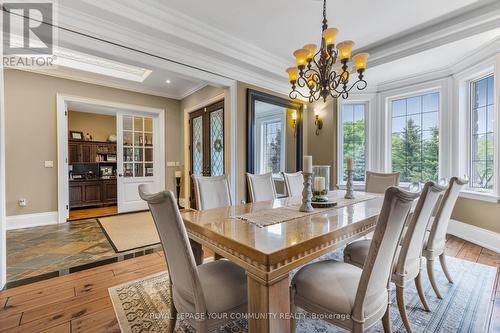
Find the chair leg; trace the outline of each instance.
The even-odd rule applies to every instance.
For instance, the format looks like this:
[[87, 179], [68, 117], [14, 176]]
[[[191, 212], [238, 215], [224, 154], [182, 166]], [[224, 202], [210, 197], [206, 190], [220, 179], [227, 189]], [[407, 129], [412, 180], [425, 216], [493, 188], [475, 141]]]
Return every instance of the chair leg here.
[[427, 259], [427, 271], [430, 282], [433, 289], [439, 299], [442, 299], [442, 297], [437, 286], [437, 284], [435, 280], [433, 268], [433, 261], [435, 261], [431, 259]]
[[424, 291], [422, 286], [421, 279], [421, 273], [419, 273], [415, 279], [414, 281], [415, 281], [416, 288], [420, 299], [423, 306], [426, 311], [430, 312], [430, 309], [426, 299]]
[[296, 317], [295, 319], [296, 311], [296, 307], [294, 301], [294, 289], [292, 285], [289, 289], [290, 294], [289, 299], [290, 297], [290, 308], [291, 318], [290, 323], [291, 329], [291, 333], [295, 333], [296, 331]]
[[396, 286], [397, 305], [404, 325], [408, 333], [412, 333], [411, 325], [410, 324], [407, 316], [404, 299], [404, 288], [399, 286]]
[[446, 261], [446, 257], [444, 253], [442, 253], [439, 257], [441, 266], [444, 273], [447, 279], [450, 283], [453, 283], [453, 279], [452, 279], [447, 267]]
[[392, 333], [391, 319], [390, 316], [390, 304], [388, 304], [387, 307], [386, 311], [382, 319], [383, 329], [384, 329], [384, 333]]
[[356, 321], [353, 325], [353, 327], [352, 332], [355, 333], [363, 333], [364, 331], [364, 324], [360, 323], [356, 323]]

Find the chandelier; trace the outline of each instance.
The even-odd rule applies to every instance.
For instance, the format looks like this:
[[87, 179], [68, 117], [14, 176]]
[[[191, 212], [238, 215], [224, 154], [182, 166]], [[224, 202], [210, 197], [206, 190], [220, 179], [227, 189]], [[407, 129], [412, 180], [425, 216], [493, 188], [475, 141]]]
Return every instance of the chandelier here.
[[311, 103], [321, 98], [325, 101], [329, 95], [336, 99], [340, 97], [347, 99], [350, 91], [355, 87], [359, 90], [365, 89], [367, 85], [363, 75], [366, 68], [368, 53], [360, 53], [352, 56], [352, 61], [358, 74], [354, 82], [350, 84], [350, 74], [348, 63], [351, 57], [351, 51], [354, 45], [353, 41], [344, 41], [335, 45], [335, 39], [338, 32], [337, 28], [328, 28], [326, 16], [326, 0], [324, 0], [323, 5], [322, 36], [320, 49], [316, 52], [317, 46], [314, 44], [307, 44], [293, 53], [296, 60], [296, 67], [291, 67], [287, 69], [292, 90], [289, 94], [290, 98], [295, 99], [300, 95]]

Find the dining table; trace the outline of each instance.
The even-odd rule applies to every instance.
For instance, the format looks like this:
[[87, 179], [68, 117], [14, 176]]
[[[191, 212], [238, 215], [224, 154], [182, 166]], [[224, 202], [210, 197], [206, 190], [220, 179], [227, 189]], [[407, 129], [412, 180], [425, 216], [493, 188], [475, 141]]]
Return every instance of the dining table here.
[[354, 192], [355, 199], [345, 199], [345, 190], [328, 191], [328, 200], [338, 205], [327, 208], [316, 208], [313, 212], [303, 213], [298, 210], [302, 198], [285, 198], [200, 211], [188, 209], [181, 213], [188, 235], [194, 246], [193, 251], [198, 262], [203, 261], [203, 248], [206, 248], [245, 269], [247, 277], [248, 309], [248, 332], [290, 332], [290, 295], [289, 291], [290, 277], [292, 271], [373, 231], [383, 203], [383, 194], [360, 192]]

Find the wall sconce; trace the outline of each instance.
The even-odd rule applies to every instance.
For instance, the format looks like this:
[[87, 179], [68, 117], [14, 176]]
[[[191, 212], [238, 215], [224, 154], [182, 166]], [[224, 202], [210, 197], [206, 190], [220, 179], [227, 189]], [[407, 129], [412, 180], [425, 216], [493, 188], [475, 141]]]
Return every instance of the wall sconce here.
[[293, 111], [291, 115], [292, 123], [292, 127], [294, 131], [294, 137], [296, 134], [296, 129], [297, 115], [296, 111]]
[[315, 131], [316, 136], [319, 136], [320, 132], [321, 128], [322, 130], [323, 122], [321, 118], [320, 120], [318, 113], [316, 113], [315, 118], [316, 133]]

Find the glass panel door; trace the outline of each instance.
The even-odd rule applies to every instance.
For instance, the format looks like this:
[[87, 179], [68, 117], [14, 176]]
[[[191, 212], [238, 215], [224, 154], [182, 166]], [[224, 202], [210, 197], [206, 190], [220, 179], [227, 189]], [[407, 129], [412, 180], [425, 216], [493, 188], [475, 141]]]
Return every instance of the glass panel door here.
[[[190, 173], [201, 176], [218, 176], [224, 174], [224, 102], [221, 101], [190, 113], [190, 131], [191, 143], [190, 141], [191, 168]], [[191, 181], [191, 192], [190, 199], [191, 207], [195, 207], [194, 187]]]

